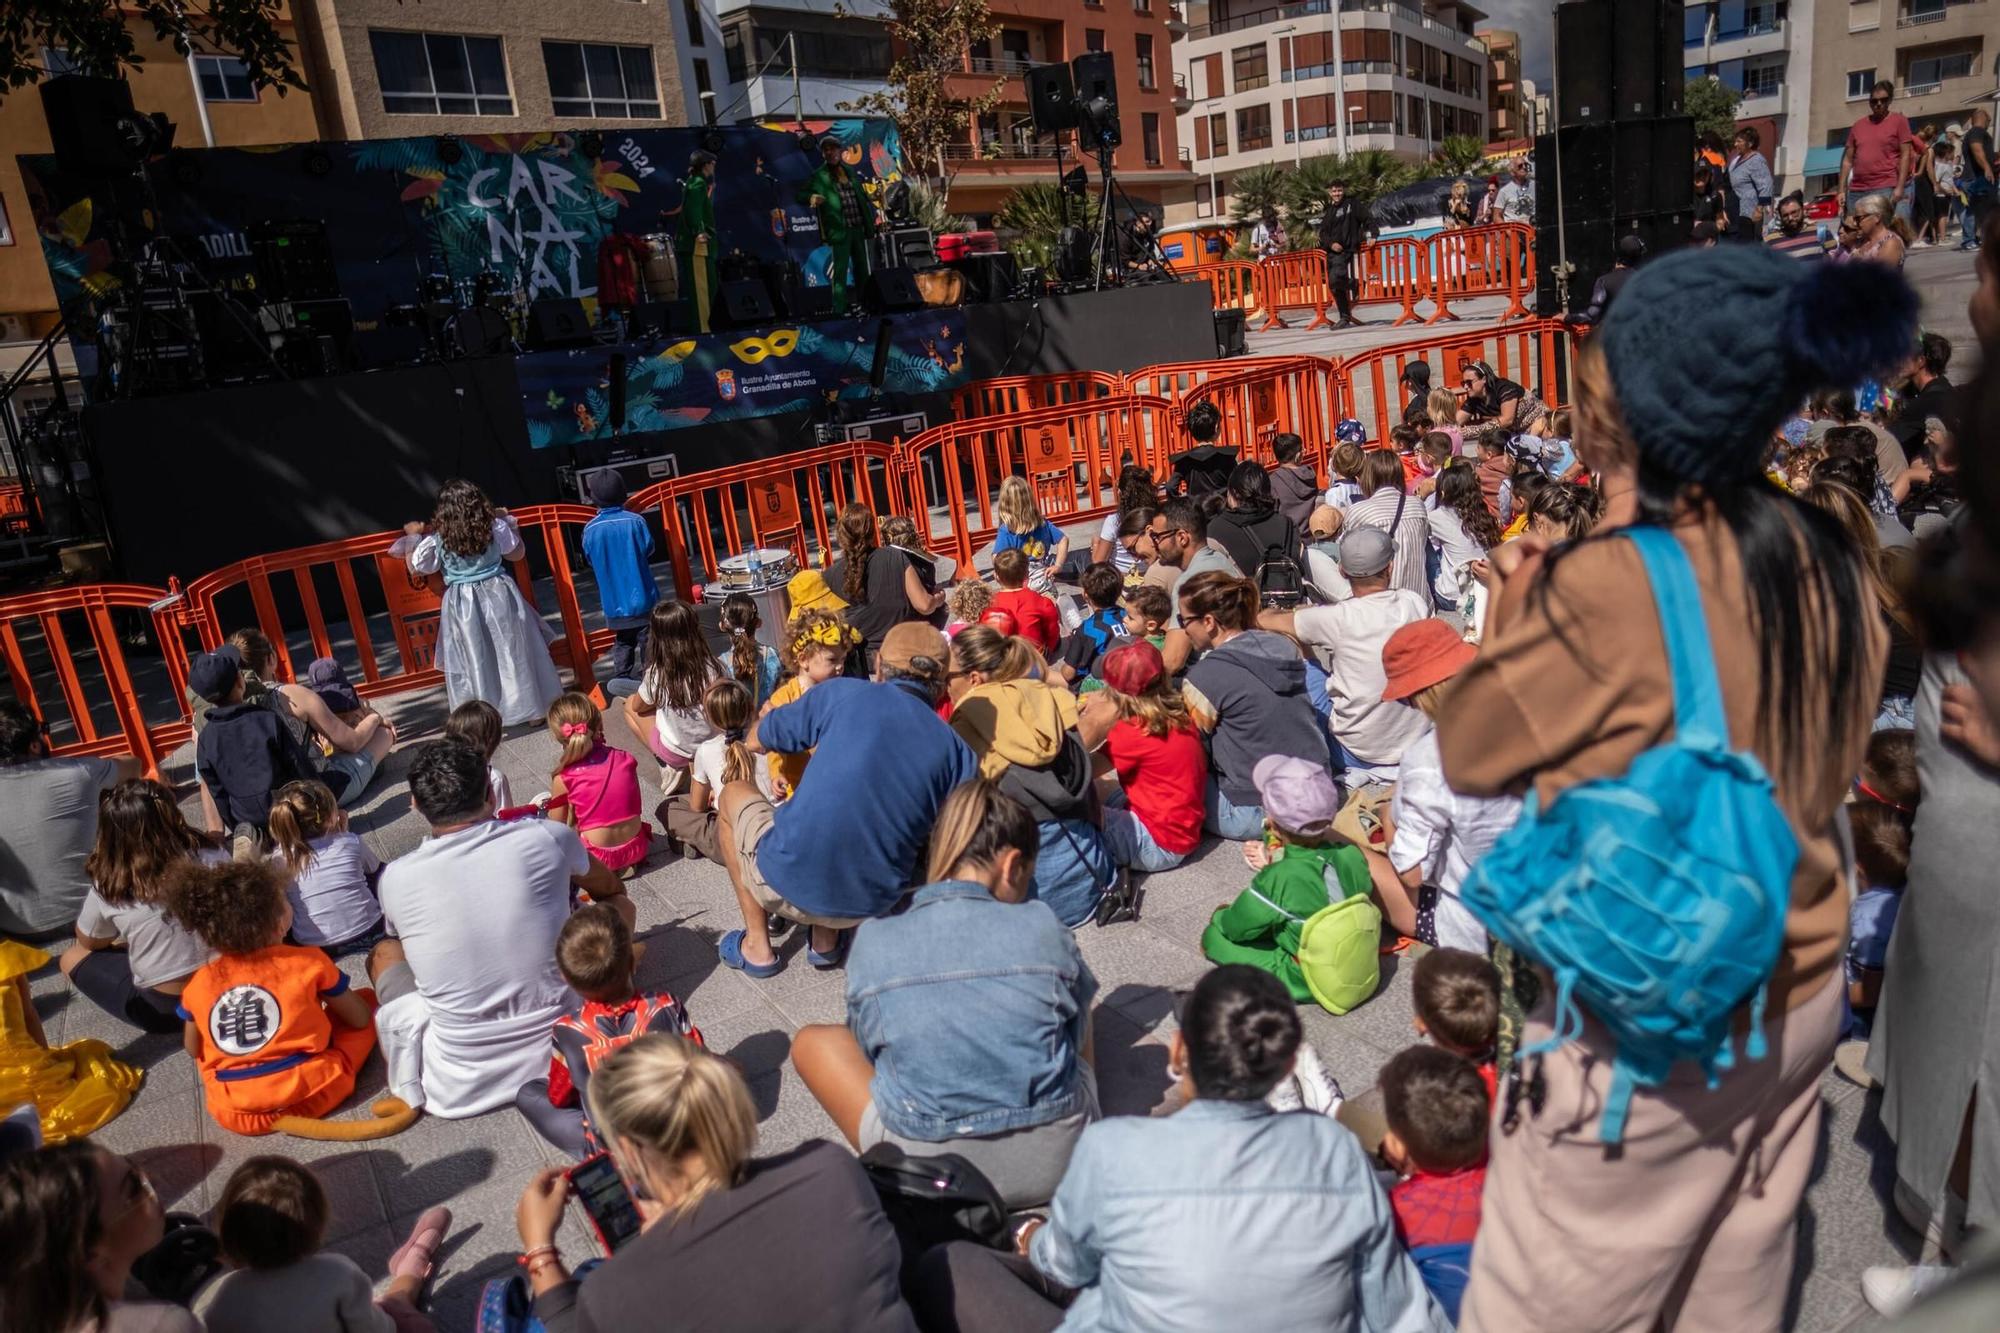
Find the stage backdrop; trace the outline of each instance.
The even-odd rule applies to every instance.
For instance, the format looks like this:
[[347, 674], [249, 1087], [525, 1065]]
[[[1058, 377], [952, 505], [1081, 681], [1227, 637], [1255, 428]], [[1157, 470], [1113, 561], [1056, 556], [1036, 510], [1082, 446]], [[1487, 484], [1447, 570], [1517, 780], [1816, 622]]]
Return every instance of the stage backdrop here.
[[[360, 364], [369, 368], [412, 360], [413, 336], [382, 323], [388, 307], [416, 301], [425, 276], [444, 273], [467, 292], [478, 274], [490, 271], [521, 298], [579, 297], [595, 312], [598, 244], [608, 234], [671, 232], [676, 225], [689, 156], [706, 141], [721, 143], [714, 199], [723, 252], [799, 262], [809, 285], [825, 285], [829, 257], [812, 212], [794, 199], [820, 160], [817, 138], [834, 134], [872, 197], [898, 175], [899, 143], [890, 121], [851, 118], [806, 122], [807, 134], [756, 127], [699, 127], [431, 137], [175, 151], [148, 165], [162, 231], [218, 283], [235, 283], [255, 275], [246, 228], [263, 220], [323, 220], [328, 228], [343, 296], [354, 306]], [[73, 337], [86, 352], [95, 324], [88, 299], [117, 286], [107, 219], [81, 183], [64, 177], [49, 154], [20, 157], [45, 257]]]

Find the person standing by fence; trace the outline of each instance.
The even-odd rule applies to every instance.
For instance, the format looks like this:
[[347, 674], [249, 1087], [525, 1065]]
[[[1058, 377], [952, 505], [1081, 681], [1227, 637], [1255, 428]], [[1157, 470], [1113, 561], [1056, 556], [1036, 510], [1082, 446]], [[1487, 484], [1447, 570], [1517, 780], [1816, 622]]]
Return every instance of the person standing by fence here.
[[1328, 282], [1339, 316], [1336, 327], [1354, 327], [1359, 323], [1353, 316], [1356, 282], [1353, 267], [1360, 257], [1361, 250], [1376, 230], [1367, 205], [1347, 197], [1347, 186], [1343, 180], [1333, 180], [1326, 189], [1327, 206], [1317, 227], [1320, 244], [1326, 254]]

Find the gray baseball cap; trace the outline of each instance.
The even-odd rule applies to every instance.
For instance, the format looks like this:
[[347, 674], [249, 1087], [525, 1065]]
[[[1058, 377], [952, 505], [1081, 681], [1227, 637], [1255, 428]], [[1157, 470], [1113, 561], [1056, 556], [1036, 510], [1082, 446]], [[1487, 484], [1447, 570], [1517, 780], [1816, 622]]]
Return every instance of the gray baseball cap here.
[[1339, 563], [1343, 572], [1350, 577], [1367, 577], [1379, 574], [1390, 567], [1394, 559], [1395, 545], [1390, 535], [1381, 529], [1363, 526], [1349, 527], [1338, 543]]

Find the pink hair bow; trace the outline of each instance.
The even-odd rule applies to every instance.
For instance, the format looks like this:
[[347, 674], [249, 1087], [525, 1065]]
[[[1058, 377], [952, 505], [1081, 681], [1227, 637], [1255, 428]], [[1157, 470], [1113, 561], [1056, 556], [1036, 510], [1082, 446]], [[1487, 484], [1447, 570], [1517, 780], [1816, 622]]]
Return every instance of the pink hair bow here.
[[561, 734], [566, 738], [590, 733], [591, 728], [587, 723], [573, 722], [562, 725]]

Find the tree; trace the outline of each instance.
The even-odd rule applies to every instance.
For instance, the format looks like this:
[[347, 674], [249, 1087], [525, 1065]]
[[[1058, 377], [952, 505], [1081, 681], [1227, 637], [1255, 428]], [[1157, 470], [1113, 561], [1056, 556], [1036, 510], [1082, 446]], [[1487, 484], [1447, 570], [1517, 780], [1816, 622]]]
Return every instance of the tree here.
[[1484, 143], [1479, 137], [1471, 135], [1451, 135], [1442, 140], [1433, 154], [1432, 160], [1442, 175], [1463, 176], [1471, 173], [1485, 157]]
[[972, 225], [965, 217], [954, 214], [950, 211], [945, 193], [924, 179], [911, 177], [903, 181], [909, 190], [908, 209], [913, 222], [937, 235], [969, 231]]
[[1236, 222], [1256, 221], [1267, 207], [1281, 212], [1287, 200], [1287, 177], [1289, 169], [1280, 165], [1272, 164], [1248, 168], [1234, 174], [1229, 181], [1232, 217]]
[[12, 0], [0, 9], [0, 90], [16, 89], [39, 82], [44, 76], [43, 48], [62, 49], [78, 73], [118, 78], [124, 70], [143, 64], [127, 19], [149, 25], [184, 58], [197, 43], [205, 49], [226, 52], [242, 61], [254, 85], [283, 92], [306, 87], [293, 66], [294, 50], [277, 26], [286, 9], [282, 0], [44, 0]]
[[1295, 222], [1316, 216], [1324, 210], [1326, 188], [1333, 179], [1345, 181], [1349, 198], [1366, 203], [1421, 177], [1421, 170], [1387, 150], [1371, 149], [1347, 155], [1327, 154], [1305, 159], [1286, 176], [1287, 213]]
[[1726, 144], [1733, 136], [1736, 123], [1736, 110], [1744, 95], [1711, 76], [1699, 76], [1686, 81], [1684, 92], [1684, 112], [1693, 118], [1696, 134], [1713, 133]]
[[989, 41], [998, 28], [984, 0], [893, 0], [888, 29], [898, 53], [886, 76], [886, 88], [840, 104], [840, 109], [885, 116], [896, 122], [906, 160], [921, 174], [941, 185], [947, 181], [946, 148], [961, 141], [975, 116], [992, 108], [998, 102], [1005, 80], [996, 77], [985, 91], [968, 100], [952, 93], [950, 80], [966, 77], [965, 59], [973, 43]]
[[1088, 195], [1065, 199], [1059, 187], [1051, 182], [1042, 181], [1024, 185], [1009, 195], [995, 217], [996, 226], [1016, 234], [1010, 239], [1010, 248], [1022, 264], [1050, 270], [1060, 231], [1065, 224], [1081, 227], [1095, 239], [1099, 211], [1096, 200]]

